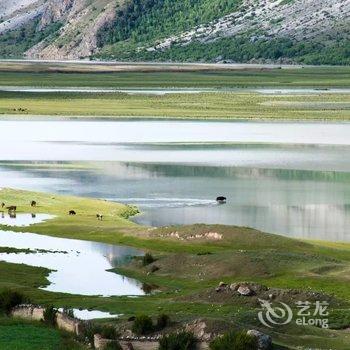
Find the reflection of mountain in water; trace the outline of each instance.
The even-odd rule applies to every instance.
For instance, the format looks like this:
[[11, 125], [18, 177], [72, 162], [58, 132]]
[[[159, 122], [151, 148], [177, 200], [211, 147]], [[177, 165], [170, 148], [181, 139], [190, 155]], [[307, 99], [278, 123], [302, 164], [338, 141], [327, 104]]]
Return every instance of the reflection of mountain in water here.
[[134, 169], [142, 169], [146, 172], [157, 176], [179, 177], [181, 176], [186, 177], [191, 176], [220, 177], [241, 178], [239, 177], [252, 178], [260, 178], [260, 177], [281, 179], [286, 180], [303, 180], [326, 181], [350, 181], [350, 172], [322, 171], [295, 170], [283, 169], [272, 169], [250, 168], [226, 167], [204, 166], [183, 165], [171, 164], [159, 164], [137, 163], [125, 163], [125, 166], [132, 175]]
[[[190, 165], [108, 162], [78, 163], [60, 162], [58, 163], [36, 163], [0, 165], [0, 183], [6, 183], [7, 186], [110, 199], [120, 202], [139, 205], [143, 214], [134, 218], [140, 223], [157, 226], [173, 224], [210, 223], [249, 226], [270, 232], [287, 234], [292, 236], [328, 239], [346, 239], [346, 231], [350, 225], [349, 221], [350, 211], [350, 172], [247, 168], [204, 166]], [[118, 253], [112, 250], [105, 254], [113, 266], [119, 264]], [[227, 204], [219, 206], [214, 200], [219, 194], [228, 197]]]

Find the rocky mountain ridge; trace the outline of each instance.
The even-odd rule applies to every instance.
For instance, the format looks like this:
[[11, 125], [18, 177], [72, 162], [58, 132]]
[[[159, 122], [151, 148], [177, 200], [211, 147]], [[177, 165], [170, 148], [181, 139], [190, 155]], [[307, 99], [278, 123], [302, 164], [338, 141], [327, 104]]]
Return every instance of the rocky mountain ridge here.
[[[220, 54], [221, 47], [240, 38], [236, 46], [244, 43], [250, 47], [244, 50], [252, 51], [251, 46], [263, 44], [273, 42], [275, 46], [279, 46], [279, 40], [290, 40], [289, 45], [304, 43], [315, 45], [308, 48], [308, 55], [317, 54], [318, 47], [314, 42], [327, 47], [337, 47], [335, 55], [347, 56], [347, 44], [350, 39], [350, 0], [220, 0], [216, 0], [218, 4], [224, 3], [225, 11], [211, 8], [212, 20], [203, 21], [197, 25], [185, 24], [181, 27], [171, 28], [172, 22], [167, 25], [168, 18], [164, 18], [163, 9], [170, 0], [72, 0], [0, 0], [0, 46], [4, 42], [0, 55], [4, 57], [12, 57], [25, 56], [30, 58], [51, 59], [71, 59], [91, 57], [109, 59], [162, 59], [215, 61], [221, 58], [246, 61], [265, 56], [259, 52], [250, 52], [244, 56], [237, 55], [233, 49], [228, 51], [224, 55]], [[175, 17], [191, 6], [187, 0], [173, 0]], [[198, 0], [201, 9], [209, 7], [207, 0]], [[157, 24], [168, 29], [165, 33], [155, 31]], [[289, 51], [284, 48], [280, 55], [288, 60]], [[200, 50], [204, 51], [211, 49], [212, 54], [201, 57]], [[116, 31], [124, 31], [124, 24], [126, 34], [121, 38]], [[147, 40], [140, 36], [139, 32], [144, 32]], [[191, 26], [187, 31], [179, 29]], [[222, 45], [221, 40], [226, 40]]]

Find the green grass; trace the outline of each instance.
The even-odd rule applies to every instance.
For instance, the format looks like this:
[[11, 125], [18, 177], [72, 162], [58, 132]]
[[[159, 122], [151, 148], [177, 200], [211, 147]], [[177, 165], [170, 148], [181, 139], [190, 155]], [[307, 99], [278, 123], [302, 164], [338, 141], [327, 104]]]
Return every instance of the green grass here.
[[[115, 117], [160, 118], [199, 119], [203, 118], [214, 119], [285, 119], [308, 120], [350, 120], [350, 94], [328, 94], [303, 96], [263, 95], [255, 93], [218, 93], [180, 94], [161, 96], [133, 95], [121, 94], [55, 93], [12, 93], [0, 92], [0, 114], [9, 115], [20, 115], [24, 118], [35, 116]], [[18, 111], [19, 108], [26, 111], [22, 112]]]
[[45, 325], [38, 322], [26, 322], [21, 320], [11, 319], [4, 317], [0, 317], [0, 349], [5, 350], [65, 350], [82, 349], [84, 348], [71, 340], [70, 336], [55, 329], [47, 327]]
[[[349, 318], [346, 313], [350, 300], [350, 291], [348, 287], [350, 266], [350, 244], [303, 241], [261, 232], [253, 229], [215, 225], [197, 225], [162, 228], [150, 230], [132, 223], [123, 217], [128, 208], [120, 204], [84, 198], [54, 195], [8, 189], [2, 189], [0, 193], [0, 200], [18, 206], [19, 212], [31, 212], [29, 203], [32, 199], [38, 202], [37, 212], [53, 214], [55, 218], [46, 222], [30, 226], [24, 230], [60, 237], [84, 239], [117, 244], [127, 244], [150, 251], [157, 260], [148, 266], [143, 266], [142, 261], [137, 259], [126, 265], [120, 266], [116, 271], [130, 277], [136, 278], [145, 283], [159, 286], [161, 292], [148, 296], [136, 298], [120, 297], [101, 298], [93, 296], [83, 296], [49, 292], [37, 288], [47, 285], [48, 269], [0, 262], [0, 287], [9, 287], [19, 290], [34, 302], [46, 305], [52, 304], [61, 307], [90, 308], [124, 315], [120, 322], [135, 314], [147, 313], [153, 316], [163, 313], [170, 314], [176, 321], [188, 321], [194, 318], [205, 317], [214, 320], [219, 319], [226, 322], [234, 320], [236, 324], [246, 328], [261, 327], [256, 322], [257, 303], [252, 299], [233, 298], [219, 299], [210, 295], [221, 280], [230, 283], [237, 281], [254, 281], [275, 288], [302, 290], [301, 294], [313, 291], [332, 295], [332, 323], [347, 327]], [[275, 330], [273, 336], [280, 344], [289, 345], [303, 344], [319, 348], [321, 343], [330, 348], [343, 350], [349, 339], [348, 334], [341, 330], [323, 330], [312, 328], [296, 328], [291, 326], [281, 330]], [[213, 241], [202, 239], [192, 240], [188, 236], [202, 234], [208, 232], [215, 232], [221, 235], [222, 239]], [[100, 222], [94, 217], [97, 210], [106, 214], [106, 221]], [[75, 209], [79, 214], [75, 217], [69, 217], [66, 211], [70, 209]], [[182, 240], [169, 237], [170, 232], [178, 232]], [[158, 266], [159, 270], [153, 273], [148, 273], [153, 265]], [[299, 340], [300, 332], [304, 332], [303, 341]], [[292, 301], [296, 298], [293, 293], [288, 294]], [[23, 232], [23, 227], [10, 229]], [[9, 227], [0, 227], [6, 231]]]
[[[198, 66], [187, 66], [188, 72], [181, 71], [182, 67], [180, 65], [175, 72], [163, 71], [169, 69], [163, 66], [152, 65], [135, 69], [135, 72], [113, 72], [113, 66], [90, 66], [75, 64], [50, 64], [44, 64], [0, 63], [0, 86], [25, 86], [48, 87], [76, 87], [115, 88], [233, 88], [266, 87], [306, 87], [317, 88], [350, 87], [350, 67], [315, 67], [283, 69], [254, 69], [248, 68], [230, 71], [218, 71], [214, 69], [207, 71], [193, 71], [202, 67]], [[129, 69], [122, 66], [121, 69]]]

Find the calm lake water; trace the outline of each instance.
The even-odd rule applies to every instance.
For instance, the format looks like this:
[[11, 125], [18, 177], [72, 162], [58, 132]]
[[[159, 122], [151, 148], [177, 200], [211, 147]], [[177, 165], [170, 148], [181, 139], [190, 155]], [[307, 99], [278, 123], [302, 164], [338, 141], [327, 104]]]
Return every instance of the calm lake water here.
[[[0, 146], [3, 151], [0, 166], [0, 186], [15, 187], [103, 198], [138, 205], [144, 213], [134, 219], [138, 222], [154, 226], [174, 224], [186, 224], [202, 222], [240, 225], [254, 227], [265, 231], [298, 237], [350, 242], [350, 123], [294, 123], [150, 121], [0, 121]], [[217, 205], [215, 199], [220, 194], [228, 197], [227, 205]]]
[[21, 249], [31, 249], [34, 253], [0, 253], [0, 260], [12, 263], [19, 263], [34, 266], [39, 266], [54, 270], [47, 276], [51, 284], [41, 289], [54, 292], [59, 292], [84, 295], [99, 295], [103, 296], [126, 295], [138, 296], [146, 294], [142, 288], [142, 284], [133, 279], [125, 277], [115, 273], [106, 271], [119, 265], [124, 262], [132, 256], [139, 256], [143, 253], [133, 248], [100, 243], [51, 237], [29, 233], [17, 233], [9, 231], [0, 231], [0, 246]]

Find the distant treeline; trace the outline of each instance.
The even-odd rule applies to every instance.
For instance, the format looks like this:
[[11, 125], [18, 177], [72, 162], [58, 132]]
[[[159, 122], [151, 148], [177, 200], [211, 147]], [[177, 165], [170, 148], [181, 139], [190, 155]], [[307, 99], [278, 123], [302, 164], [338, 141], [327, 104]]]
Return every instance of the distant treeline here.
[[242, 0], [131, 0], [117, 7], [115, 21], [101, 29], [98, 36], [98, 44], [101, 48], [107, 44], [113, 44], [121, 41], [130, 40], [135, 43], [147, 42], [157, 38], [188, 30], [200, 24], [209, 22], [235, 10]]
[[242, 36], [234, 38], [223, 38], [210, 43], [203, 43], [195, 41], [187, 45], [172, 45], [170, 48], [163, 51], [154, 51], [138, 50], [129, 45], [122, 44], [114, 46], [112, 50], [100, 56], [106, 58], [112, 55], [120, 59], [133, 60], [178, 61], [187, 62], [202, 61], [211, 62], [222, 61], [247, 62], [253, 60], [270, 61], [291, 61], [305, 64], [350, 65], [350, 40], [345, 40], [337, 42], [320, 42], [315, 41], [307, 42], [296, 42], [288, 38], [282, 38], [262, 39], [251, 41], [248, 37]]

